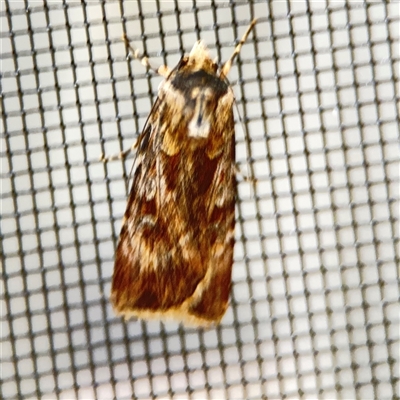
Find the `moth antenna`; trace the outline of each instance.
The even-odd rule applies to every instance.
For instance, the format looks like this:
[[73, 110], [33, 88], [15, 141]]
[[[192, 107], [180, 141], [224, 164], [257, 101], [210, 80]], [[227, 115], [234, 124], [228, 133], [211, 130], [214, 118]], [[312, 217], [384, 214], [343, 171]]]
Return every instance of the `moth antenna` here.
[[222, 68], [221, 72], [221, 76], [222, 76], [226, 77], [230, 70], [233, 62], [236, 57], [240, 52], [243, 45], [246, 42], [247, 38], [251, 31], [254, 27], [258, 19], [254, 19], [251, 23], [247, 30], [240, 41], [237, 45], [234, 51], [231, 56], [225, 63]]
[[[167, 66], [163, 65], [159, 67], [154, 67], [149, 60], [147, 56], [141, 55], [138, 49], [135, 50], [132, 45], [131, 45], [127, 36], [124, 34], [122, 38], [129, 50], [132, 57], [138, 60], [148, 69], [152, 71], [165, 78], [167, 78], [171, 71]], [[112, 154], [114, 155], [107, 156], [103, 153], [100, 155], [99, 160], [105, 163], [116, 160], [123, 160], [132, 152], [134, 152], [138, 144], [137, 140], [130, 148], [117, 154]]]
[[163, 76], [163, 77], [167, 78], [171, 71], [170, 70], [167, 66], [163, 65], [159, 67], [154, 67], [150, 62], [147, 56], [141, 55], [138, 49], [135, 50], [130, 43], [128, 37], [125, 35], [123, 35], [123, 39], [126, 45], [129, 49], [132, 56], [133, 57], [141, 62], [147, 69], [151, 70], [159, 75]]

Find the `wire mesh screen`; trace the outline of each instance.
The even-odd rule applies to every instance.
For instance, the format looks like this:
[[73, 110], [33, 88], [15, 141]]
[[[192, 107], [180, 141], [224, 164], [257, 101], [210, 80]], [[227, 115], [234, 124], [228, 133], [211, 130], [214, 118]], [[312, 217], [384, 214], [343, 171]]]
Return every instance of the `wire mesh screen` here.
[[[148, 399], [152, 398], [197, 399], [394, 399], [399, 397], [399, 240], [398, 236], [399, 152], [399, 4], [382, 2], [342, 1], [199, 2], [179, 1], [51, 1], [6, 1], [1, 3], [2, 209], [1, 221], [2, 283], [1, 290], [2, 368], [0, 397], [4, 399]], [[153, 64], [174, 66], [200, 37], [221, 62], [227, 60], [252, 19], [259, 19], [229, 75], [237, 101], [236, 143], [238, 168], [255, 179], [239, 179], [232, 299], [220, 326], [208, 329], [187, 328], [174, 322], [124, 321], [114, 315], [108, 298], [116, 244], [127, 199], [128, 179], [133, 157], [104, 164], [98, 160], [101, 154], [115, 154], [130, 147], [146, 121], [161, 78], [147, 71], [137, 60], [127, 59], [127, 49], [121, 38], [125, 32], [134, 46], [149, 56]]]

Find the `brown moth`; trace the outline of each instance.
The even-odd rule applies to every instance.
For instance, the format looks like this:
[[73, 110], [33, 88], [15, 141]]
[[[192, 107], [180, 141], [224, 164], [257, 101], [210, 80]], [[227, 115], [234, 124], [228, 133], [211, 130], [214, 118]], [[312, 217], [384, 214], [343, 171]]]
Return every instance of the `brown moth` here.
[[[183, 57], [175, 68], [171, 70], [164, 66], [156, 69], [165, 79], [160, 86], [158, 96], [143, 130], [136, 144], [137, 150], [134, 166], [133, 181], [123, 222], [116, 254], [112, 286], [111, 300], [116, 313], [127, 318], [134, 317], [145, 319], [173, 319], [195, 326], [208, 326], [213, 323], [219, 323], [226, 311], [230, 292], [234, 242], [236, 182], [234, 123], [233, 109], [234, 95], [226, 78], [234, 60], [255, 24], [254, 19], [228, 61], [220, 68], [210, 57], [207, 49], [201, 40], [195, 43], [189, 55]], [[141, 59], [144, 66], [151, 67], [146, 57], [140, 57], [134, 50], [134, 56]]]

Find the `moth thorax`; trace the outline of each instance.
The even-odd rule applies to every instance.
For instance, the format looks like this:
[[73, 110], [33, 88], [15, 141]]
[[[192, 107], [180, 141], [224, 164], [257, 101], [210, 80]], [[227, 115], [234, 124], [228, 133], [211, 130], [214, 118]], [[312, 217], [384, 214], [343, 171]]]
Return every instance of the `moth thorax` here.
[[189, 137], [207, 138], [209, 134], [211, 124], [210, 119], [212, 115], [213, 111], [211, 107], [213, 94], [213, 90], [209, 87], [197, 87], [192, 88], [191, 97], [194, 103], [193, 115], [188, 125], [188, 133]]

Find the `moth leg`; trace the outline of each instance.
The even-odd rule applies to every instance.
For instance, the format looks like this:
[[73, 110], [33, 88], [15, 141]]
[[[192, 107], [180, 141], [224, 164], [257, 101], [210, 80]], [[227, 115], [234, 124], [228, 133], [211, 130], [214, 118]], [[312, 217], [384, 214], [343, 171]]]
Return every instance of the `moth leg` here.
[[141, 55], [138, 49], [135, 50], [130, 43], [129, 40], [126, 35], [125, 36], [124, 34], [123, 39], [126, 45], [129, 49], [132, 56], [136, 59], [140, 61], [146, 68], [151, 70], [156, 73], [166, 78], [167, 78], [171, 71], [168, 67], [163, 65], [164, 66], [156, 67], [152, 66], [147, 56]]
[[239, 163], [236, 162], [234, 166], [234, 170], [235, 174], [238, 178], [238, 175], [244, 182], [253, 183], [257, 183], [258, 181], [258, 179], [254, 177], [250, 176], [250, 171], [248, 170], [246, 174], [241, 170]]
[[103, 153], [100, 155], [99, 160], [105, 163], [116, 160], [124, 160], [130, 153], [135, 151], [136, 145], [136, 141], [130, 148], [124, 151], [122, 151], [119, 153], [114, 154], [109, 156], [107, 156]]
[[221, 72], [221, 76], [222, 76], [226, 77], [230, 70], [233, 62], [236, 57], [240, 52], [243, 45], [245, 43], [248, 36], [258, 20], [254, 19], [248, 28], [240, 41], [237, 45], [234, 51], [231, 56], [225, 63], [222, 68]]

